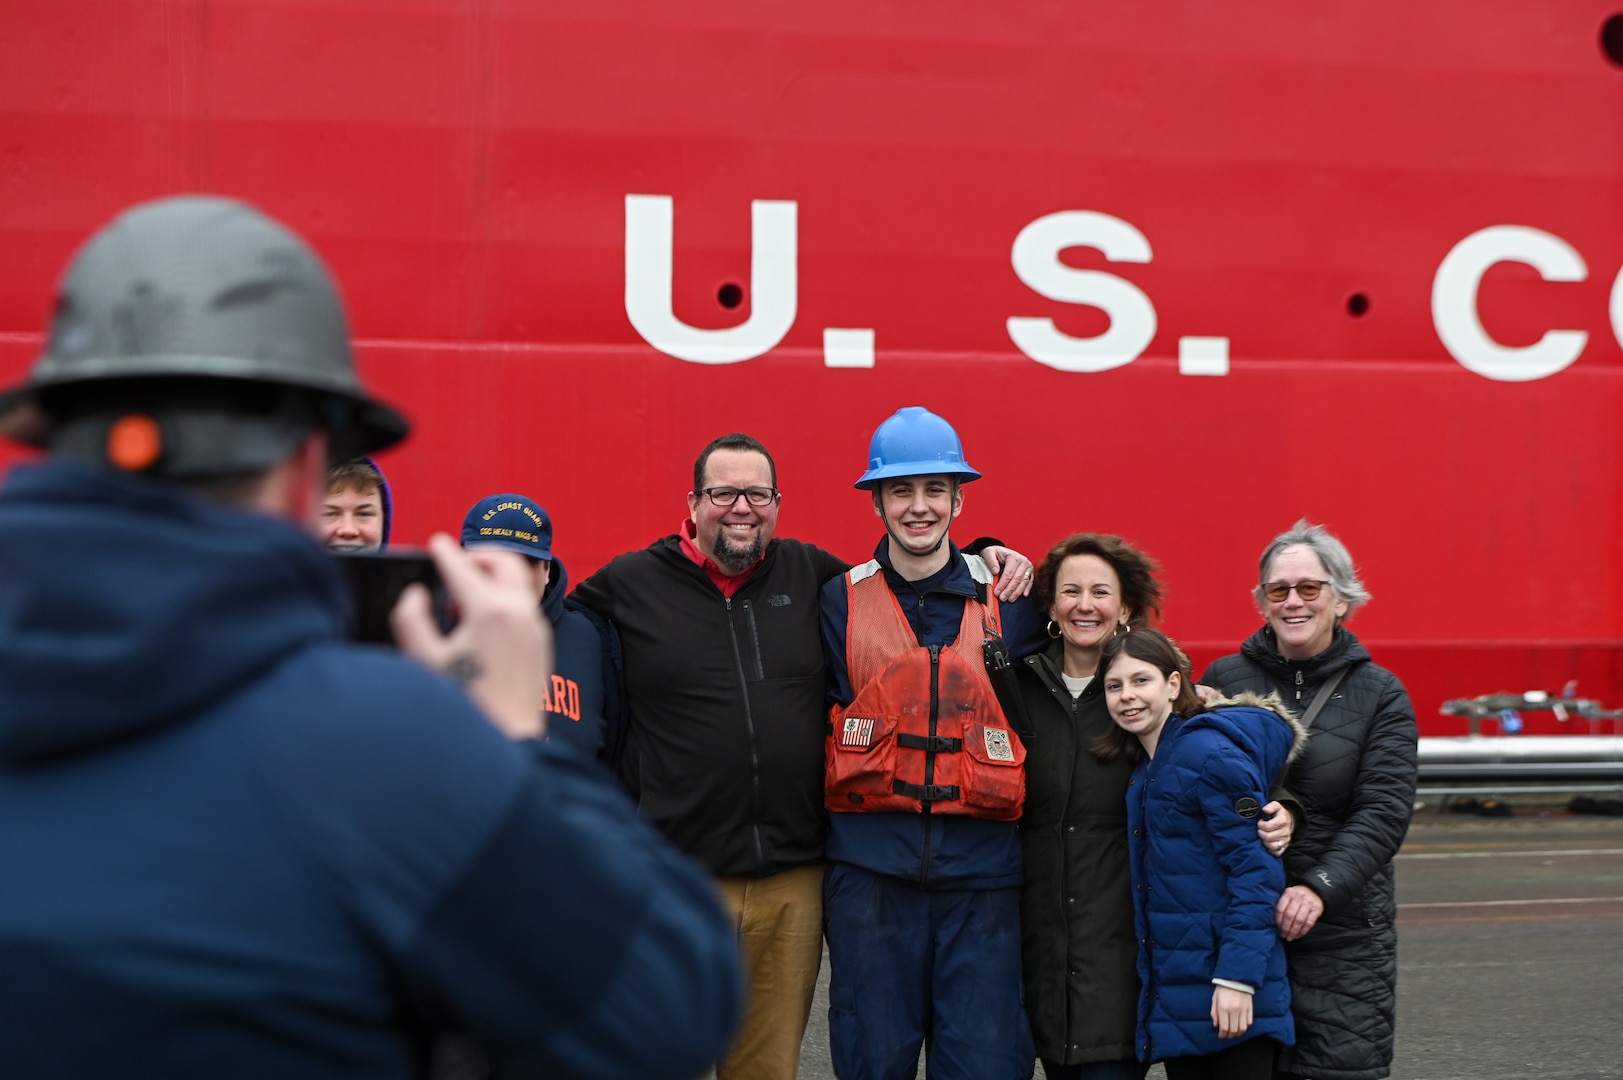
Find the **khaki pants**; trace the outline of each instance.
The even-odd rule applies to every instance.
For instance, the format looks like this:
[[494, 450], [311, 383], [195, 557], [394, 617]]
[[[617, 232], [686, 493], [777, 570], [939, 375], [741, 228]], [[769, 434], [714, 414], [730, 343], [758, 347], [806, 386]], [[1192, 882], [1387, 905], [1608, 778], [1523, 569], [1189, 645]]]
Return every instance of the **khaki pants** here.
[[822, 954], [822, 904], [824, 867], [820, 864], [786, 871], [760, 879], [733, 877], [716, 879], [719, 895], [736, 920], [748, 996], [742, 1027], [727, 1056], [717, 1067], [716, 1080], [794, 1080], [797, 1074], [802, 1041], [809, 1017]]

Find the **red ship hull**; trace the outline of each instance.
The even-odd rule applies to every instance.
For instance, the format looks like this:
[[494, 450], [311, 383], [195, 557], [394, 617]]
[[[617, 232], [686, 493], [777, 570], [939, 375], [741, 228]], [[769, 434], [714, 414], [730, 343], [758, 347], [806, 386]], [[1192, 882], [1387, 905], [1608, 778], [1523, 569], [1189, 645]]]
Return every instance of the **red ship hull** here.
[[1617, 701], [1623, 629], [1616, 421], [1623, 398], [1623, 298], [1611, 295], [1623, 261], [1623, 72], [1602, 41], [1612, 5], [1574, 0], [1137, 6], [932, 4], [603, 3], [587, 7], [498, 0], [10, 1], [0, 15], [10, 55], [0, 79], [0, 377], [19, 378], [37, 351], [55, 277], [78, 241], [126, 203], [177, 191], [225, 192], [254, 201], [310, 237], [345, 283], [367, 381], [414, 416], [416, 434], [383, 461], [399, 497], [398, 538], [418, 542], [493, 489], [532, 492], [555, 516], [558, 551], [575, 577], [677, 526], [695, 453], [712, 435], [744, 429], [773, 448], [785, 497], [779, 530], [861, 559], [878, 536], [865, 496], [852, 490], [873, 427], [902, 404], [923, 404], [953, 420], [983, 481], [969, 489], [960, 535], [994, 534], [1036, 556], [1071, 530], [1118, 531], [1161, 559], [1170, 592], [1164, 625], [1202, 661], [1230, 650], [1259, 623], [1248, 596], [1262, 545], [1300, 516], [1325, 523], [1348, 542], [1376, 598], [1351, 626], [1411, 688], [1425, 735], [1465, 730], [1435, 713], [1442, 699], [1579, 682], [1582, 695]]

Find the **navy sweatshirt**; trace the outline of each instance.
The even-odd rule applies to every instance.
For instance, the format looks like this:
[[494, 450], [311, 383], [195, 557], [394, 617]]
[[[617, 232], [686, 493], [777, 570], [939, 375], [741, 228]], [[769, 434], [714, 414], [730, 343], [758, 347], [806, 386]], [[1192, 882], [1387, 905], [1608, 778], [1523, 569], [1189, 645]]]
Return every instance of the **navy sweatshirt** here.
[[735, 937], [704, 874], [639, 821], [625, 799], [572, 752], [504, 739], [453, 684], [390, 651], [343, 641], [347, 603], [333, 559], [290, 524], [206, 506], [159, 482], [55, 462], [14, 468], [0, 493], [0, 996], [0, 1075], [7, 1077], [401, 1078], [421, 1075], [427, 1046], [440, 1031], [461, 1030], [488, 1048], [503, 1075], [691, 1078], [726, 1050], [740, 999]]
[[615, 771], [624, 739], [626, 711], [622, 656], [617, 632], [609, 621], [565, 595], [569, 586], [567, 570], [560, 558], [552, 558], [552, 575], [542, 599], [542, 611], [553, 627], [555, 655], [553, 674], [541, 700], [549, 741], [572, 748], [586, 758], [599, 760]]

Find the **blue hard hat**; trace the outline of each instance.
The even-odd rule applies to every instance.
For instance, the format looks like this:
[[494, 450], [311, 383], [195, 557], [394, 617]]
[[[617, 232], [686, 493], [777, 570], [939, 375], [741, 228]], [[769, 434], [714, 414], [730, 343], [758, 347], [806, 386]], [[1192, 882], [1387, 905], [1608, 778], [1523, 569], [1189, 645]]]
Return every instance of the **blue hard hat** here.
[[463, 547], [489, 545], [508, 549], [538, 560], [551, 560], [552, 525], [546, 510], [533, 500], [519, 494], [506, 493], [488, 496], [473, 505], [465, 516], [461, 537]]
[[930, 475], [951, 475], [963, 483], [979, 479], [982, 475], [967, 464], [958, 435], [947, 421], [921, 406], [911, 406], [900, 409], [877, 428], [870, 442], [867, 470], [854, 485], [857, 489], [872, 489], [882, 480], [895, 477]]

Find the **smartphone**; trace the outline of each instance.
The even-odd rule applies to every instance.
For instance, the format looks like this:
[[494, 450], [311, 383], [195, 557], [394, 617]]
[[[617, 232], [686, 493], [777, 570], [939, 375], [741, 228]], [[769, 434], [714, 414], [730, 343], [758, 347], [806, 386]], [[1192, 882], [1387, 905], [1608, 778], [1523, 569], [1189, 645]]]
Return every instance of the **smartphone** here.
[[355, 641], [396, 645], [390, 625], [390, 615], [405, 586], [419, 582], [430, 590], [433, 614], [442, 631], [448, 631], [452, 624], [450, 601], [433, 560], [426, 552], [408, 548], [368, 553], [333, 553], [348, 580], [353, 601], [354, 615], [350, 637]]

